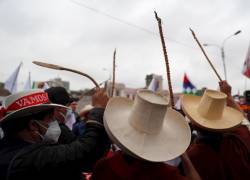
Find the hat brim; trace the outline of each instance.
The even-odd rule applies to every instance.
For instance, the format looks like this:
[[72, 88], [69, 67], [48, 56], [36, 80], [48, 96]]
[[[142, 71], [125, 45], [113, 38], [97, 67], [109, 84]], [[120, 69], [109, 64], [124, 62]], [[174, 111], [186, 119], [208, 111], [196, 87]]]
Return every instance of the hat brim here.
[[227, 106], [225, 107], [222, 115], [221, 118], [211, 120], [207, 119], [199, 114], [197, 110], [200, 102], [201, 98], [200, 96], [187, 95], [183, 95], [182, 98], [182, 108], [185, 113], [192, 122], [199, 127], [211, 131], [219, 132], [232, 129], [233, 128], [238, 126], [244, 118], [244, 117], [241, 112], [232, 108]]
[[119, 97], [115, 97], [109, 101], [104, 114], [104, 125], [107, 132], [110, 138], [123, 150], [135, 156], [148, 161], [157, 162], [161, 162], [173, 159], [180, 155], [184, 153], [189, 145], [191, 138], [191, 132], [188, 124], [182, 115], [176, 111], [168, 107], [163, 123], [163, 128], [156, 134], [147, 134], [143, 132], [138, 131], [131, 126], [128, 119], [133, 105], [133, 101], [126, 98]]
[[69, 108], [67, 107], [62, 105], [56, 104], [52, 104], [52, 103], [50, 104], [41, 104], [28, 107], [23, 108], [16, 111], [14, 111], [8, 114], [3, 118], [2, 118], [0, 123], [4, 123], [10, 120], [15, 118], [28, 116], [34, 114], [41, 112], [45, 110], [52, 109], [57, 107], [64, 108]]

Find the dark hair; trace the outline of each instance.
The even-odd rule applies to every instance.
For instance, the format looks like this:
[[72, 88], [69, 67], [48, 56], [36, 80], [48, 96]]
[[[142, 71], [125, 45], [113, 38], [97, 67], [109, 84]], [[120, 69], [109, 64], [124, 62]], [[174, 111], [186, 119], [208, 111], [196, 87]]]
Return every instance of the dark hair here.
[[66, 105], [72, 102], [72, 100], [69, 94], [66, 90], [65, 88], [61, 87], [52, 87], [50, 88], [45, 90], [46, 93], [47, 91], [49, 98], [49, 100], [53, 103], [62, 105]]
[[223, 139], [223, 133], [221, 132], [212, 132], [198, 127], [194, 125], [193, 124], [194, 129], [198, 131], [199, 135], [198, 136], [194, 141], [196, 143], [203, 143], [207, 144], [211, 147], [216, 151], [218, 151], [220, 147], [220, 145]]
[[5, 139], [6, 138], [10, 138], [17, 134], [19, 132], [28, 127], [30, 120], [34, 119], [38, 120], [42, 120], [46, 117], [45, 116], [53, 112], [54, 110], [54, 108], [50, 109], [44, 110], [43, 111], [33, 114], [31, 114], [27, 116], [19, 117], [10, 119], [5, 122], [2, 123], [1, 126], [3, 130]]

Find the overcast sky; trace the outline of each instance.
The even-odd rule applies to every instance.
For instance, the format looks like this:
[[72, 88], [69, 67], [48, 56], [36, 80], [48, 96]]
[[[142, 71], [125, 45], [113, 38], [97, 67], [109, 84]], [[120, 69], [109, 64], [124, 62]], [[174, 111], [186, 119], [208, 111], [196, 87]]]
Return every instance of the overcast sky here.
[[[232, 37], [225, 43], [225, 56], [229, 83], [233, 86], [233, 92], [245, 90], [245, 81], [249, 89], [250, 83], [241, 73], [250, 42], [250, 0], [244, 0], [136, 0], [118, 1], [114, 0], [0, 0], [0, 81], [4, 82], [22, 60], [23, 64], [18, 80], [20, 88], [24, 83], [30, 71], [32, 80], [44, 81], [57, 77], [70, 81], [71, 89], [76, 90], [94, 86], [91, 82], [87, 79], [71, 73], [42, 68], [32, 64], [32, 60], [39, 60], [80, 70], [92, 76], [99, 82], [108, 79], [112, 69], [113, 50], [117, 47], [117, 82], [123, 82], [128, 87], [143, 87], [145, 83], [145, 75], [151, 73], [163, 75], [165, 88], [167, 88], [166, 75], [166, 69], [161, 44], [158, 33], [158, 28], [153, 11], [157, 11], [162, 20], [168, 54], [169, 55], [172, 83], [175, 92], [182, 91], [182, 78], [185, 71], [193, 83], [197, 88], [208, 87], [216, 90], [218, 80], [193, 38], [189, 30], [189, 26], [194, 30], [201, 43], [209, 43], [221, 45], [223, 39], [242, 29], [242, 33]], [[221, 57], [219, 48], [213, 47], [206, 47], [205, 49], [221, 76], [224, 77]]]

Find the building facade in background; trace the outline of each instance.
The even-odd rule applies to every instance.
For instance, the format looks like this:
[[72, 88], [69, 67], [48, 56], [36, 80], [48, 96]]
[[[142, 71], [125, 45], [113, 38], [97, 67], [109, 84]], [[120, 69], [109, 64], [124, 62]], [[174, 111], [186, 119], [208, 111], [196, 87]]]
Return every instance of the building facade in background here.
[[45, 82], [47, 83], [49, 87], [58, 87], [56, 86], [64, 87], [69, 93], [70, 91], [70, 82], [68, 81], [64, 81], [60, 78], [55, 78], [48, 81], [42, 81], [44, 82], [40, 81], [35, 81], [33, 82], [33, 86], [31, 87], [35, 88], [39, 88], [39, 86], [40, 84]]

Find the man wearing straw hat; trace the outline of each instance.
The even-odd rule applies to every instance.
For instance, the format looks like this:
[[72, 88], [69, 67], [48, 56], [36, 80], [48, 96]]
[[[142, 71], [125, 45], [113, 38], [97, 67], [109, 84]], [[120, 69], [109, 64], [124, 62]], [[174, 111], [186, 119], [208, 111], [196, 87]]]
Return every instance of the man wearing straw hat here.
[[[106, 108], [104, 115], [104, 126], [111, 140], [122, 150], [115, 153], [114, 156], [100, 160], [93, 172], [92, 177], [93, 180], [106, 179], [113, 180], [117, 180], [121, 179], [126, 180], [148, 180], [183, 179], [187, 179], [179, 173], [177, 168], [166, 164], [164, 162], [175, 158], [184, 153], [189, 145], [191, 137], [190, 129], [183, 116], [170, 108], [168, 108], [169, 100], [160, 95], [148, 90], [139, 90], [137, 94], [134, 102], [127, 98], [115, 97], [110, 100]], [[199, 176], [192, 166], [187, 156], [184, 156], [185, 169], [190, 179], [199, 179]]]
[[[200, 175], [202, 179], [208, 180], [215, 179], [225, 180], [230, 179], [234, 180], [243, 179], [249, 179], [250, 175], [250, 134], [246, 127], [240, 125], [244, 117], [242, 113], [236, 109], [232, 101], [230, 91], [230, 86], [223, 80], [220, 84], [222, 92], [207, 89], [202, 97], [186, 95], [182, 96], [182, 107], [184, 112], [191, 121], [194, 128], [198, 133], [198, 137], [188, 150], [188, 154], [192, 162]], [[226, 106], [227, 102], [235, 108]]]
[[6, 179], [13, 180], [20, 179], [33, 180], [58, 179], [62, 180], [67, 179], [82, 179], [81, 172], [87, 170], [102, 156], [104, 152], [109, 146], [108, 139], [104, 130], [102, 120], [104, 109], [108, 100], [107, 95], [101, 90], [97, 90], [92, 98], [92, 102], [94, 107], [89, 114], [89, 119], [87, 122], [85, 136], [69, 144], [61, 145], [56, 144], [61, 132], [58, 123], [54, 118], [54, 108], [68, 108], [64, 106], [50, 103], [48, 98], [48, 94], [42, 90], [33, 90], [22, 92], [8, 96], [4, 102], [0, 112], [1, 115], [0, 124], [4, 132], [4, 138], [0, 140], [0, 180]]

